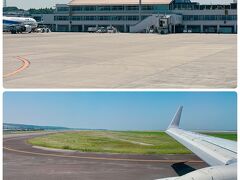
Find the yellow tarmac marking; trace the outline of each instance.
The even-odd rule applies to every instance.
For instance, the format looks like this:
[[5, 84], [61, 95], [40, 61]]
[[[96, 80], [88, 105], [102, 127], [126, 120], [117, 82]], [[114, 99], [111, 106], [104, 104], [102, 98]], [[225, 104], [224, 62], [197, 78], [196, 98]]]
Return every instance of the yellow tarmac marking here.
[[[119, 158], [114, 158], [96, 157], [90, 157], [86, 156], [86, 157], [65, 155], [54, 154], [42, 153], [32, 152], [20, 150], [18, 150], [6, 147], [3, 147], [3, 149], [10, 151], [21, 153], [34, 155], [47, 156], [59, 157], [68, 158], [86, 159], [93, 160], [99, 160], [116, 161], [122, 161], [139, 162], [150, 162], [167, 163], [175, 163], [184, 162], [181, 160], [151, 160], [137, 159]], [[191, 161], [187, 161], [185, 162], [196, 163], [201, 163], [204, 161], [192, 160]]]
[[6, 78], [14, 75], [22, 71], [30, 66], [30, 61], [22, 57], [18, 56], [17, 59], [23, 62], [22, 63], [22, 64], [19, 68], [14, 71], [7, 74], [5, 74], [4, 73], [3, 78]]

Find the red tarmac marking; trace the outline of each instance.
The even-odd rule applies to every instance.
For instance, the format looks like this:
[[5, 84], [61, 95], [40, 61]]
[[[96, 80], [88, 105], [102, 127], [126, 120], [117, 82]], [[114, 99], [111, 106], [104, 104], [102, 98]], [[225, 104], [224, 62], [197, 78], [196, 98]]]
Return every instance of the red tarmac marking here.
[[17, 69], [12, 72], [5, 74], [2, 76], [5, 78], [12, 76], [24, 70], [30, 66], [30, 61], [25, 58], [18, 56], [17, 55], [17, 59], [21, 61], [22, 61], [22, 65]]

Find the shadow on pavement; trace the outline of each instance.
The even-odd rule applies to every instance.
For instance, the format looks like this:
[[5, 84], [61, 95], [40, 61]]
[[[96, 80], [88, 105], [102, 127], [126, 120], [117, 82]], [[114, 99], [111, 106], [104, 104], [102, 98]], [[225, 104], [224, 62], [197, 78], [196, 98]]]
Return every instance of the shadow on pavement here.
[[185, 164], [185, 162], [179, 162], [181, 163], [176, 163], [172, 165], [171, 166], [179, 176], [181, 176], [191, 172], [195, 170], [196, 170], [196, 169], [190, 166]]

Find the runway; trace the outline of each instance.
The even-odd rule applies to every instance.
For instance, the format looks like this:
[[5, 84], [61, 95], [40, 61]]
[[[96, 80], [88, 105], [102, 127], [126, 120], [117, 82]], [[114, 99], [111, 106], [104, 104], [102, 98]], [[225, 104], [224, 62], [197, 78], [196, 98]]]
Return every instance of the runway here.
[[45, 149], [34, 148], [26, 142], [26, 140], [43, 134], [37, 134], [15, 135], [5, 135], [3, 141], [3, 179], [6, 180], [38, 180], [42, 179], [55, 180], [75, 180], [77, 179], [92, 180], [98, 179], [103, 180], [135, 180], [152, 180], [165, 177], [182, 175], [193, 170], [208, 166], [193, 154], [187, 155], [138, 155], [116, 154], [87, 153], [83, 153], [74, 151], [56, 151]]
[[[7, 34], [3, 34], [3, 83], [5, 88], [118, 88], [122, 89], [127, 88], [234, 88], [237, 84], [237, 35], [211, 34], [173, 34], [169, 35], [147, 34], [127, 34], [123, 33], [111, 34], [77, 33], [60, 33], [38, 34], [19, 34], [15, 35]], [[22, 63], [18, 60], [19, 57], [30, 63], [29, 66], [18, 71]]]

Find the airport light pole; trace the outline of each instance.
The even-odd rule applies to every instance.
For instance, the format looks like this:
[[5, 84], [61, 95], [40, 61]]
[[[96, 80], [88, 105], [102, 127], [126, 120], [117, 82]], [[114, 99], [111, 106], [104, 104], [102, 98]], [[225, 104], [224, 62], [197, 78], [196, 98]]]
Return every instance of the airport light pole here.
[[69, 6], [69, 32], [72, 32], [72, 6]]
[[4, 0], [3, 5], [3, 7], [7, 7], [7, 0]]
[[141, 12], [142, 0], [139, 0], [139, 23], [141, 20], [141, 15], [142, 13]]

